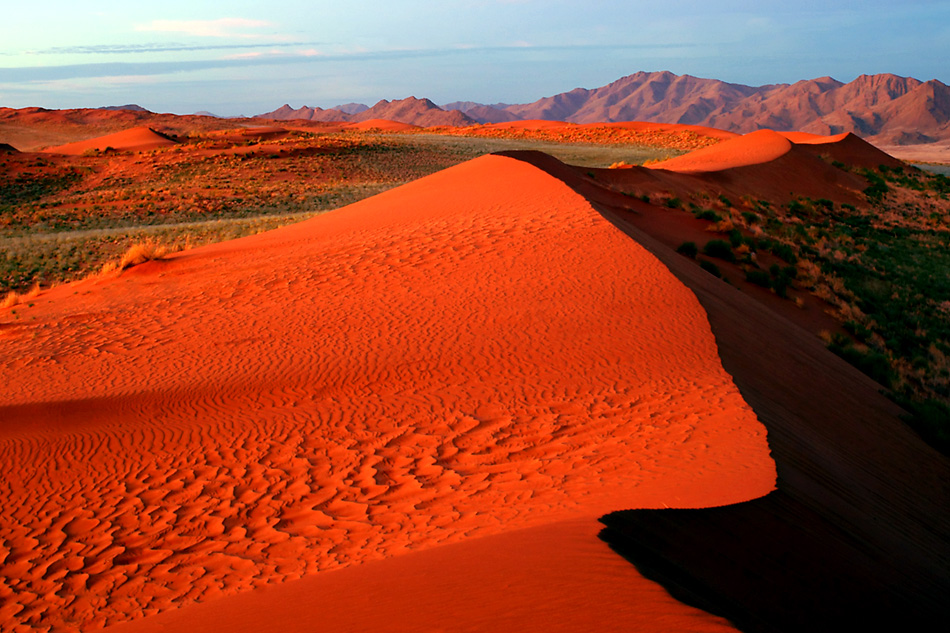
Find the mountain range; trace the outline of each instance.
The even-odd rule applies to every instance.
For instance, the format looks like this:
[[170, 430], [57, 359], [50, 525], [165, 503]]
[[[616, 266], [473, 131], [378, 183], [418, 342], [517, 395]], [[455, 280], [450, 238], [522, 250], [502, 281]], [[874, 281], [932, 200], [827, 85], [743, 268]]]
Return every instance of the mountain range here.
[[384, 118], [417, 125], [465, 125], [535, 119], [585, 123], [633, 120], [701, 125], [742, 133], [763, 129], [792, 130], [823, 134], [851, 132], [883, 144], [898, 145], [924, 144], [950, 139], [950, 87], [937, 80], [924, 81], [890, 74], [863, 75], [846, 84], [829, 77], [755, 87], [665, 72], [637, 72], [595, 89], [579, 88], [525, 104], [484, 104], [473, 102], [453, 102], [440, 108], [427, 99], [382, 100], [371, 108], [361, 109], [360, 104], [349, 104], [333, 109], [284, 107], [258, 116], [282, 120], [355, 121]]

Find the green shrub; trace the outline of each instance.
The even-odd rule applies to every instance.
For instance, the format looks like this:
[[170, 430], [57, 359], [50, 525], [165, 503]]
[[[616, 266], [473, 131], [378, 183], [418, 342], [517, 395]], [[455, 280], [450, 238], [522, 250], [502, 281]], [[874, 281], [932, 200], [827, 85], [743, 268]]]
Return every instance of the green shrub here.
[[719, 269], [714, 263], [708, 260], [700, 260], [700, 267], [714, 276], [718, 278], [722, 277], [721, 271]]
[[697, 256], [698, 252], [698, 247], [694, 242], [690, 241], [686, 241], [681, 244], [676, 250], [676, 252], [686, 256], [693, 259]]
[[705, 220], [713, 222], [717, 222], [721, 220], [721, 216], [714, 211], [710, 209], [705, 209], [700, 211], [695, 215], [698, 219]]
[[703, 247], [703, 253], [711, 257], [715, 257], [731, 263], [731, 262], [735, 262], [736, 258], [729, 243], [723, 240], [711, 240]]
[[678, 209], [682, 208], [682, 201], [677, 197], [672, 197], [665, 200], [665, 206], [672, 209]]
[[772, 279], [767, 272], [760, 270], [753, 269], [746, 272], [746, 280], [756, 285], [767, 288], [771, 288]]

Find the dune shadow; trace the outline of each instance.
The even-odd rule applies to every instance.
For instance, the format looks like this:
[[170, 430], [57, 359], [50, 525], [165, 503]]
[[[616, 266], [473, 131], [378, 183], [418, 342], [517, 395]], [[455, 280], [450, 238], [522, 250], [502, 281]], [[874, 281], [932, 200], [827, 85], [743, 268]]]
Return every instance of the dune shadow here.
[[604, 217], [654, 255], [695, 294], [706, 311], [725, 368], [766, 429], [777, 472], [777, 490], [763, 498], [722, 508], [679, 510], [626, 510], [605, 515], [601, 538], [677, 598], [728, 619], [745, 631], [836, 631], [870, 629], [927, 630], [950, 615], [950, 464], [900, 420], [902, 410], [880, 392], [880, 386], [828, 351], [821, 340], [734, 287], [709, 274], [633, 224], [631, 210], [616, 192], [598, 191], [596, 181], [544, 154], [508, 152], [509, 157], [527, 161], [551, 174], [585, 197]]

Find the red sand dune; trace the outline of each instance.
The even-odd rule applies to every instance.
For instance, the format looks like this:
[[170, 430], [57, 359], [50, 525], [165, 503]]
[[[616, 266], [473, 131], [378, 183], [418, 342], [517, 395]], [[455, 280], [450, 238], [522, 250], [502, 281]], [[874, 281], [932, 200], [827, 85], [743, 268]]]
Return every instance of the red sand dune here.
[[536, 119], [531, 119], [527, 120], [521, 120], [497, 123], [485, 125], [484, 127], [490, 129], [494, 128], [501, 129], [526, 129], [530, 130], [549, 129], [566, 127], [572, 125], [562, 121], [555, 121]]
[[[558, 521], [588, 520], [621, 508], [707, 507], [750, 499], [772, 491], [776, 475], [762, 427], [719, 362], [715, 341], [699, 302], [665, 267], [561, 182], [528, 163], [489, 155], [301, 224], [141, 265], [119, 276], [59, 287], [0, 315], [3, 344], [0, 421], [0, 582], [5, 600], [0, 617], [12, 627], [95, 628], [229, 595], [373, 560], [402, 569], [398, 556], [459, 542], [440, 562], [406, 556], [404, 569], [447, 569], [447, 583], [429, 601], [462, 609], [457, 618], [483, 622], [487, 610], [512, 603], [505, 584], [468, 587], [480, 600], [467, 603], [452, 561], [484, 583], [497, 581], [474, 539], [524, 528], [540, 529], [540, 541], [579, 548], [578, 532], [553, 527]], [[601, 591], [604, 582], [590, 583], [583, 598], [605, 607], [576, 613], [568, 606], [534, 603], [517, 623], [545, 615], [565, 628], [606, 630], [622, 598]], [[664, 598], [666, 606], [643, 630], [666, 630], [669, 616], [693, 618], [695, 630], [722, 630], [723, 622]], [[577, 558], [551, 559], [534, 549], [542, 577], [561, 578]], [[601, 547], [589, 575], [630, 577]], [[312, 581], [365, 587], [359, 567]], [[527, 544], [513, 536], [503, 547], [516, 554]], [[405, 585], [434, 590], [432, 580], [418, 577]], [[391, 631], [403, 622], [372, 622]], [[371, 622], [342, 614], [340, 622]]]
[[419, 129], [419, 126], [385, 119], [368, 119], [360, 122], [344, 124], [342, 129], [349, 129], [366, 130], [377, 129], [383, 131], [403, 131]]
[[59, 146], [47, 148], [42, 151], [50, 153], [77, 155], [90, 150], [104, 151], [108, 148], [125, 151], [144, 151], [173, 145], [177, 143], [170, 138], [157, 132], [146, 126], [142, 126], [103, 136]]
[[737, 133], [704, 126], [684, 124], [675, 124], [640, 121], [625, 121], [621, 122], [593, 123], [577, 124], [578, 128], [599, 128], [603, 127], [627, 129], [639, 131], [659, 131], [664, 132], [691, 131], [704, 136], [722, 139], [730, 139], [739, 136]]
[[844, 133], [828, 136], [803, 132], [798, 132], [780, 131], [779, 134], [795, 144], [820, 144], [837, 143], [845, 139], [850, 133]]
[[770, 130], [761, 130], [738, 137], [726, 140], [713, 146], [694, 151], [684, 155], [650, 165], [650, 169], [661, 169], [683, 173], [711, 172], [770, 162], [786, 154], [792, 148], [792, 143], [781, 135]]
[[315, 575], [275, 587], [268, 587], [109, 628], [107, 633], [164, 633], [173, 631], [247, 633], [267, 633], [345, 631], [385, 631], [393, 633], [415, 633], [419, 631], [525, 632], [568, 633], [585, 630], [604, 632], [694, 631], [708, 633], [736, 632], [728, 621], [675, 601], [662, 587], [642, 577], [635, 569], [597, 538], [598, 524], [581, 519], [498, 534]]

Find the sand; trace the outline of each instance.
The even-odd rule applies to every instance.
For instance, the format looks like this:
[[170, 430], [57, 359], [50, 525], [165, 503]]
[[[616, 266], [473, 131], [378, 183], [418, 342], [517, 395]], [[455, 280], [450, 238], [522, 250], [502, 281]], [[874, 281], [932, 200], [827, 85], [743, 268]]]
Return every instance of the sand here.
[[[401, 590], [424, 594], [434, 610], [407, 608], [403, 599], [379, 616], [337, 613], [341, 628], [396, 630], [448, 619], [495, 630], [519, 630], [541, 613], [564, 628], [606, 630], [625, 599], [601, 587], [633, 575], [592, 538], [597, 517], [620, 508], [713, 507], [760, 497], [774, 488], [775, 472], [764, 429], [719, 361], [716, 343], [699, 302], [657, 259], [614, 227], [565, 184], [530, 164], [507, 157], [489, 155], [304, 223], [257, 236], [185, 252], [123, 273], [46, 291], [28, 305], [1, 312], [0, 461], [0, 590], [5, 599], [0, 618], [7, 630], [73, 626], [90, 629], [170, 612], [245, 592], [287, 591], [280, 604], [298, 605], [293, 581], [327, 583], [328, 595], [352, 595], [347, 586], [392, 586], [390, 571], [352, 581], [370, 566], [446, 570], [445, 583], [423, 574]], [[578, 557], [592, 562], [581, 598], [595, 607], [579, 611], [552, 582], [527, 587], [545, 598], [513, 619], [487, 620], [494, 604], [505, 615], [512, 600], [496, 574], [526, 564], [512, 557], [499, 568], [483, 564], [491, 551], [531, 554], [539, 578], [557, 578], [576, 567], [578, 558], [550, 559], [561, 546], [580, 547]], [[674, 602], [654, 585], [637, 580], [658, 610], [643, 630], [665, 630], [671, 617], [696, 621], [695, 630], [722, 630], [725, 622]], [[306, 630], [307, 616], [292, 611], [281, 630]], [[219, 630], [232, 630], [214, 616], [193, 616]]]
[[709, 172], [767, 163], [779, 158], [790, 151], [792, 143], [781, 135], [770, 130], [762, 130], [726, 140], [713, 146], [694, 151], [684, 155], [649, 165], [650, 169], [661, 169], [683, 173]]
[[43, 151], [47, 153], [78, 155], [91, 150], [102, 151], [109, 149], [124, 151], [145, 151], [175, 145], [176, 141], [145, 126], [141, 126], [115, 133], [86, 140], [47, 148]]
[[419, 126], [386, 119], [380, 119], [369, 119], [359, 122], [342, 124], [342, 129], [366, 130], [377, 130], [391, 132], [398, 132], [419, 129]]

